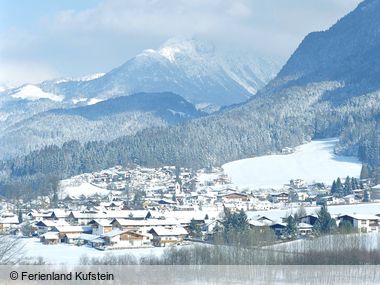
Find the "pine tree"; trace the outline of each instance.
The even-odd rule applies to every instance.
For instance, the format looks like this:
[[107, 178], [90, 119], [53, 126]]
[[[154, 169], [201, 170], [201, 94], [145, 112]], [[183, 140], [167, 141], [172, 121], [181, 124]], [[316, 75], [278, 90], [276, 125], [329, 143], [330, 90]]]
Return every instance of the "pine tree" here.
[[299, 208], [298, 208], [296, 213], [295, 213], [294, 217], [297, 223], [299, 219], [307, 215], [307, 213], [303, 205], [301, 204]]
[[296, 219], [291, 215], [290, 214], [286, 220], [287, 225], [286, 227], [286, 231], [287, 235], [291, 238], [295, 238], [297, 234], [297, 226]]
[[330, 194], [334, 196], [337, 194], [337, 188], [336, 181], [334, 180], [331, 187]]
[[329, 213], [326, 205], [322, 205], [321, 209], [317, 212], [318, 219], [315, 225], [315, 229], [317, 233], [322, 234], [328, 234], [334, 232], [336, 229], [336, 223], [334, 219], [332, 219], [330, 213]]
[[345, 196], [350, 194], [352, 193], [352, 189], [351, 180], [349, 176], [347, 176], [345, 180], [344, 187], [344, 194]]
[[200, 225], [193, 219], [195, 218], [193, 218], [190, 223], [189, 227], [190, 233], [191, 236], [195, 238], [198, 238], [202, 236], [201, 231]]
[[336, 189], [337, 196], [342, 197], [344, 193], [344, 188], [342, 183], [341, 182], [340, 178], [339, 177], [336, 181], [336, 187], [337, 191]]
[[344, 234], [349, 234], [354, 232], [354, 230], [353, 226], [349, 221], [345, 220], [339, 223], [339, 233]]
[[369, 177], [369, 169], [367, 164], [363, 164], [361, 169], [360, 178], [361, 179], [368, 179]]

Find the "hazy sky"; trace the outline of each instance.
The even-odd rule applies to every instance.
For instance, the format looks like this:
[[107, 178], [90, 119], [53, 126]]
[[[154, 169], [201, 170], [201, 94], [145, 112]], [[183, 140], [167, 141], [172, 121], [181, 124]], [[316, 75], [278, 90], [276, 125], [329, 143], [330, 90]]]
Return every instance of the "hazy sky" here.
[[193, 37], [210, 40], [219, 48], [233, 48], [252, 51], [257, 54], [278, 56], [288, 58], [306, 34], [313, 31], [326, 29], [347, 13], [355, 8], [361, 0], [161, 0], [68, 0], [62, 1], [40, 0], [0, 0], [0, 82], [13, 85], [28, 82], [37, 82], [47, 79], [65, 76], [77, 76], [99, 72], [105, 72], [121, 64], [143, 49], [157, 47], [170, 37]]

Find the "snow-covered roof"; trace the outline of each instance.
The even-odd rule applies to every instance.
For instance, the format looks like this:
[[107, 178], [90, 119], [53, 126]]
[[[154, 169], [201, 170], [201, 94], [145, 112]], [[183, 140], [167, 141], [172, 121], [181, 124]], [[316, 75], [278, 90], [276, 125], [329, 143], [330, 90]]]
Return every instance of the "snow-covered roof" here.
[[66, 221], [62, 220], [52, 221], [54, 220], [42, 220], [35, 224], [38, 226], [54, 227], [55, 226], [67, 226], [69, 225]]
[[63, 209], [54, 209], [52, 213], [53, 214], [54, 212], [54, 215], [58, 218], [64, 218], [68, 216], [69, 214], [69, 212], [67, 212]]
[[19, 224], [19, 220], [18, 216], [12, 216], [10, 217], [5, 217], [0, 219], [0, 224]]
[[69, 233], [76, 232], [81, 233], [87, 230], [88, 228], [89, 227], [77, 226], [55, 226], [53, 230], [53, 231], [57, 231], [61, 233]]
[[150, 232], [154, 232], [159, 236], [173, 236], [186, 235], [189, 233], [182, 227], [167, 228], [163, 227], [153, 227]]
[[265, 226], [268, 224], [266, 223], [255, 220], [252, 219], [248, 221], [249, 224], [253, 226]]
[[351, 217], [354, 219], [359, 220], [379, 220], [380, 218], [380, 217], [376, 216], [377, 215], [361, 214], [347, 214], [339, 216], [340, 217], [346, 216]]
[[105, 226], [111, 226], [111, 221], [108, 219], [95, 219], [90, 222], [91, 224], [96, 223], [104, 227]]
[[299, 223], [298, 226], [298, 228], [311, 228], [309, 229], [313, 228], [313, 226], [307, 223]]
[[164, 226], [170, 226], [179, 225], [180, 223], [177, 219], [173, 218], [169, 218], [167, 219], [154, 219], [140, 220], [120, 219], [116, 219], [117, 222], [122, 226], [139, 226], [143, 227]]
[[69, 239], [76, 239], [80, 238], [81, 234], [79, 233], [68, 233], [64, 235]]
[[56, 232], [48, 232], [40, 236], [42, 237], [49, 240], [54, 240], [52, 239], [57, 240], [59, 238], [58, 235], [58, 233]]

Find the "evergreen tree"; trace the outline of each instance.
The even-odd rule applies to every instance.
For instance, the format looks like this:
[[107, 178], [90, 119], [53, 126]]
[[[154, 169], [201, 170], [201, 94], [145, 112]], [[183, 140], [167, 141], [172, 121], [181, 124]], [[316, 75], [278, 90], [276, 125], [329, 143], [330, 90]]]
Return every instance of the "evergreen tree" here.
[[352, 187], [351, 180], [349, 176], [347, 176], [345, 180], [344, 187], [344, 192], [343, 192], [345, 196], [351, 194], [352, 194]]
[[201, 228], [199, 224], [193, 219], [195, 218], [193, 218], [190, 223], [189, 227], [190, 235], [195, 238], [200, 238], [202, 235]]
[[134, 196], [132, 203], [133, 208], [136, 209], [143, 209], [144, 198], [146, 194], [145, 193], [144, 191], [140, 190], [136, 190]]
[[22, 212], [20, 209], [18, 212], [18, 217], [19, 223], [23, 223], [23, 217]]
[[340, 222], [339, 225], [339, 233], [344, 234], [349, 234], [354, 232], [354, 230], [353, 226], [350, 222], [345, 220], [345, 221]]
[[287, 225], [286, 227], [286, 231], [287, 235], [291, 238], [295, 238], [297, 234], [297, 226], [296, 219], [291, 215], [289, 215], [286, 220]]
[[330, 194], [334, 196], [337, 194], [337, 188], [336, 181], [334, 180], [331, 187]]
[[299, 219], [307, 215], [307, 213], [303, 205], [301, 204], [294, 216], [296, 222], [298, 222]]
[[359, 188], [357, 179], [353, 177], [351, 179], [351, 186], [352, 190], [355, 190]]
[[314, 227], [315, 227], [316, 232], [323, 235], [323, 234], [327, 234], [332, 233], [336, 230], [336, 223], [334, 219], [332, 219], [330, 213], [329, 213], [326, 205], [322, 205], [321, 209], [317, 212], [318, 219]]
[[337, 196], [342, 197], [344, 193], [344, 187], [342, 183], [341, 182], [340, 178], [337, 178], [336, 183], [336, 187], [337, 191], [336, 189]]
[[369, 169], [367, 164], [363, 164], [361, 169], [360, 178], [361, 179], [368, 179], [369, 177]]

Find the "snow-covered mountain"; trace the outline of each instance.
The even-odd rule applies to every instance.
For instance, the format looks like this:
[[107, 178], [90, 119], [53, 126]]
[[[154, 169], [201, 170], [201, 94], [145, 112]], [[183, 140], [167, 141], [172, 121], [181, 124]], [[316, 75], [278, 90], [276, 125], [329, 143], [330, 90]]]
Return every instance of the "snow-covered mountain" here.
[[[48, 125], [40, 118], [47, 118], [46, 112], [53, 109], [67, 109], [93, 105], [117, 97], [129, 96], [133, 94], [171, 92], [179, 95], [192, 104], [199, 110], [209, 113], [217, 111], [220, 107], [246, 101], [275, 76], [279, 68], [279, 63], [239, 52], [218, 52], [213, 44], [204, 41], [179, 39], [170, 39], [156, 50], [148, 49], [143, 51], [122, 65], [106, 73], [99, 73], [77, 78], [63, 78], [45, 81], [39, 84], [27, 84], [14, 88], [6, 88], [0, 89], [0, 132], [9, 134], [9, 137], [22, 137], [25, 144], [28, 131], [32, 132], [34, 137], [39, 137], [34, 143], [32, 138], [30, 142], [33, 147], [20, 146], [25, 154], [26, 149], [34, 149], [45, 144], [43, 138], [49, 137], [49, 144], [60, 143], [65, 139], [78, 138], [73, 133], [74, 128], [60, 135], [51, 136], [46, 126], [55, 126], [64, 121], [61, 117], [51, 116]], [[79, 130], [88, 125], [81, 119], [76, 121]], [[8, 156], [9, 145], [7, 144], [0, 156]], [[91, 136], [86, 136], [86, 140], [100, 138], [93, 132]], [[135, 119], [132, 124], [139, 130], [138, 123]], [[108, 116], [113, 117], [112, 110], [108, 110]], [[134, 133], [129, 127], [127, 133], [120, 134]], [[144, 123], [143, 126], [153, 125]], [[37, 117], [40, 112], [43, 116]], [[141, 100], [147, 99], [141, 96]], [[50, 132], [56, 132], [53, 128]]]
[[[4, 158], [27, 153], [32, 150], [51, 144], [60, 145], [73, 139], [83, 142], [97, 140], [108, 141], [124, 135], [130, 135], [147, 128], [156, 127], [164, 127], [182, 123], [206, 115], [196, 109], [194, 105], [188, 102], [178, 95], [167, 92], [165, 93], [141, 93], [109, 99], [95, 104], [72, 108], [61, 108], [42, 111], [30, 117], [22, 119], [18, 122], [3, 127], [0, 133], [0, 157]], [[35, 103], [35, 101], [24, 100], [24, 102]]]
[[212, 43], [196, 40], [171, 39], [157, 49], [147, 49], [125, 63], [107, 73], [89, 80], [70, 80], [48, 81], [39, 85], [42, 91], [64, 97], [66, 101], [87, 103], [91, 100], [104, 100], [112, 97], [123, 96], [140, 92], [162, 92], [169, 91], [180, 95], [193, 104], [210, 104], [218, 106], [229, 105], [245, 101], [253, 95], [276, 75], [280, 67], [279, 63], [245, 54], [237, 56], [233, 56], [229, 53], [218, 52]]

